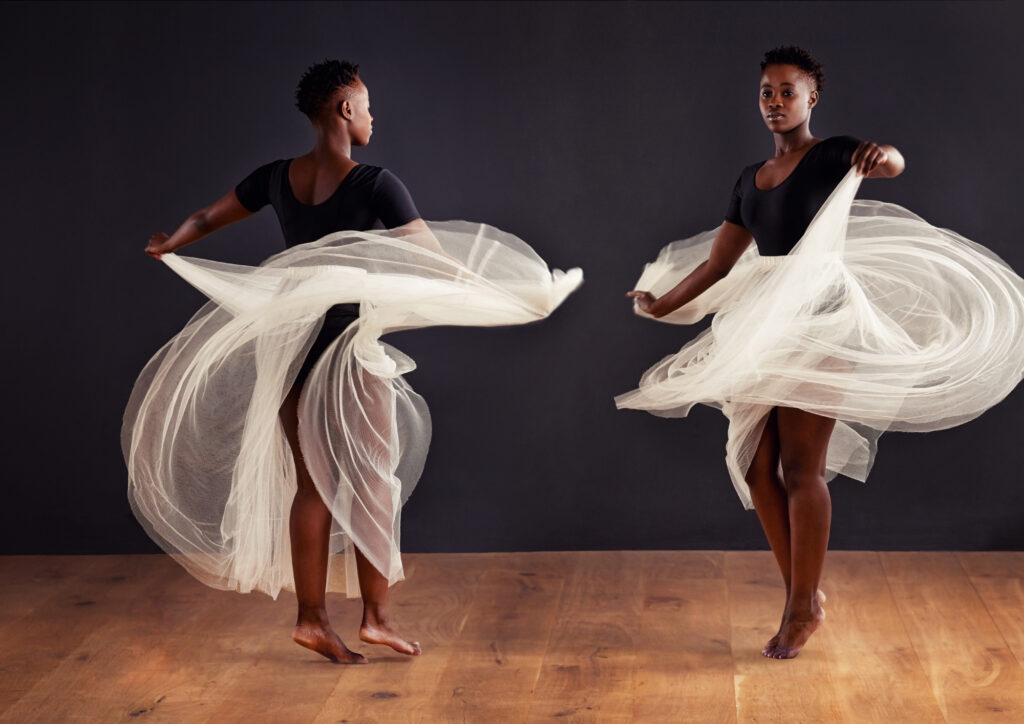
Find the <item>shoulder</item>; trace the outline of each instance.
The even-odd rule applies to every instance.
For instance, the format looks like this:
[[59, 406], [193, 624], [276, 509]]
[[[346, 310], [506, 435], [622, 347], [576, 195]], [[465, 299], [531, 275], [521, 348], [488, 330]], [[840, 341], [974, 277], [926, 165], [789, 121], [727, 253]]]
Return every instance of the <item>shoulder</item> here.
[[375, 167], [376, 175], [373, 187], [373, 198], [380, 219], [386, 228], [395, 228], [421, 216], [408, 190], [395, 174], [387, 169]]
[[373, 187], [376, 192], [383, 193], [396, 193], [407, 194], [408, 192], [405, 186], [398, 176], [388, 169], [381, 167], [372, 167], [373, 171]]
[[861, 143], [861, 139], [850, 135], [841, 135], [825, 138], [819, 145], [821, 148], [821, 152], [834, 159], [843, 161], [848, 164], [852, 158], [852, 154]]
[[391, 193], [400, 188], [404, 193], [405, 187], [395, 174], [385, 168], [361, 163], [356, 166], [351, 170], [346, 178], [346, 182], [352, 187], [356, 187], [368, 190], [375, 195]]
[[821, 142], [822, 146], [826, 144], [830, 147], [834, 147], [843, 148], [851, 146], [855, 147], [861, 143], [861, 139], [851, 135], [840, 135], [836, 136], [832, 136], [825, 139]]
[[278, 159], [265, 164], [264, 164], [253, 171], [253, 175], [260, 173], [267, 174], [278, 172], [286, 168], [292, 159]]
[[382, 172], [386, 170], [381, 167], [363, 163], [359, 163], [349, 172], [349, 176], [354, 180], [363, 183], [367, 183], [374, 184]]
[[267, 184], [279, 179], [281, 174], [286, 170], [291, 159], [280, 159], [261, 165], [253, 171], [243, 180], [242, 184]]
[[399, 179], [393, 172], [386, 168], [380, 167], [373, 167], [375, 175], [374, 178], [376, 186], [387, 185], [397, 183], [402, 183]]
[[280, 181], [282, 171], [286, 168], [290, 159], [279, 159], [260, 166], [243, 179], [235, 188], [236, 197], [247, 210], [254, 212], [266, 204], [271, 203], [275, 192], [272, 191]]
[[735, 186], [735, 192], [742, 192], [742, 190], [746, 184], [750, 183], [757, 171], [765, 162], [764, 161], [760, 161], [743, 167], [737, 179]]
[[350, 171], [351, 182], [356, 185], [369, 188], [375, 192], [391, 189], [404, 186], [397, 176], [387, 168], [361, 163]]

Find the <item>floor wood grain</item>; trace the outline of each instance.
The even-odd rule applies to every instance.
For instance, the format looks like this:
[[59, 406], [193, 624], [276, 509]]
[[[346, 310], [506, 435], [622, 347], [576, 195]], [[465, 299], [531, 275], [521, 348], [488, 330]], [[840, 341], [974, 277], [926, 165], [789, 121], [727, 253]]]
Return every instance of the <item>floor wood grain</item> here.
[[609, 551], [605, 552], [407, 555], [407, 580], [391, 590], [392, 617], [403, 632], [422, 643], [424, 655], [413, 659], [358, 642], [359, 602], [332, 596], [328, 604], [336, 630], [349, 645], [371, 657], [370, 666], [334, 666], [290, 642], [295, 598], [226, 593], [203, 587], [166, 556], [0, 556], [0, 722], [488, 722], [830, 722], [935, 722], [1024, 721], [1024, 553], [830, 553], [823, 581], [828, 619], [800, 656], [792, 661], [765, 660], [758, 651], [777, 628], [784, 592], [770, 552]]

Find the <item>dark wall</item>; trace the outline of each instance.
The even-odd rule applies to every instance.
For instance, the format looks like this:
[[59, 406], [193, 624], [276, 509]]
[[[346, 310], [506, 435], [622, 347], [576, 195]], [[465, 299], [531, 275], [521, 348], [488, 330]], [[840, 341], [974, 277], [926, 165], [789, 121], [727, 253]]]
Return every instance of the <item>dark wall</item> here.
[[[827, 85], [811, 128], [819, 137], [847, 133], [900, 147], [909, 167], [899, 180], [866, 182], [860, 196], [892, 200], [990, 247], [1018, 270], [1024, 270], [1019, 217], [1022, 167], [1021, 12], [1014, 3], [512, 4], [7, 4], [3, 74], [5, 376], [8, 383], [0, 552], [121, 552], [154, 550], [129, 512], [118, 439], [122, 410], [138, 370], [202, 302], [200, 295], [142, 250], [151, 232], [172, 230], [190, 212], [222, 195], [259, 163], [304, 152], [312, 143], [307, 121], [292, 107], [292, 89], [305, 66], [328, 55], [361, 62], [376, 119], [374, 142], [355, 159], [389, 167], [405, 181], [425, 218], [483, 220], [521, 236], [555, 267], [583, 266], [587, 282], [553, 317], [541, 324], [503, 329], [441, 329], [402, 333], [389, 339], [420, 363], [408, 379], [431, 405], [436, 431], [426, 473], [405, 511], [403, 545], [408, 552], [597, 548], [763, 548], [756, 516], [742, 510], [724, 470], [725, 419], [705, 407], [680, 421], [615, 410], [611, 397], [634, 386], [643, 370], [699, 331], [636, 319], [623, 295], [663, 244], [718, 225], [740, 168], [774, 151], [756, 108], [757, 65], [764, 50], [780, 43], [804, 44], [826, 64]], [[1024, 393], [1020, 388], [985, 416], [960, 428], [926, 435], [886, 434], [869, 484], [836, 479], [833, 544], [841, 548], [1019, 548], [1024, 546], [1021, 427]], [[187, 250], [189, 254], [254, 264], [282, 246], [270, 209]]]

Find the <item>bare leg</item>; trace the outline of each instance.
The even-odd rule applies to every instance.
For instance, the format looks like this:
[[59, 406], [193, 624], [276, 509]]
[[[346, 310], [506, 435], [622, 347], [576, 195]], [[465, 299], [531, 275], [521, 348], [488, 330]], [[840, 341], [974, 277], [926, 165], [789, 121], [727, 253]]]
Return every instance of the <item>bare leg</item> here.
[[831, 500], [825, 480], [825, 466], [828, 444], [835, 423], [833, 419], [791, 408], [778, 408], [778, 420], [780, 459], [787, 491], [790, 523], [791, 577], [789, 599], [776, 646], [765, 651], [765, 655], [774, 658], [794, 658], [825, 617], [818, 587], [826, 554], [831, 520]]
[[[789, 600], [791, 579], [790, 572], [790, 527], [787, 494], [780, 474], [779, 461], [779, 443], [776, 411], [773, 407], [768, 416], [758, 446], [746, 475], [746, 479], [754, 506], [769, 544], [778, 564], [786, 588], [786, 602]], [[762, 653], [775, 646], [779, 637], [778, 633], [768, 641]]]
[[[357, 421], [359, 442], [347, 451], [350, 456], [350, 478], [358, 503], [352, 510], [351, 523], [353, 536], [381, 556], [391, 556], [397, 502], [394, 496], [392, 432], [394, 409], [394, 392], [389, 381], [381, 380], [363, 371], [352, 388], [355, 393], [350, 399], [353, 406], [346, 410], [346, 419]], [[355, 549], [358, 575], [363, 603], [363, 616], [359, 636], [364, 642], [389, 646], [400, 653], [417, 656], [422, 652], [418, 643], [407, 641], [391, 626], [386, 608], [389, 585], [388, 578], [375, 568], [357, 544]]]
[[388, 581], [365, 557], [357, 548], [356, 553], [359, 582], [364, 605], [362, 622], [359, 634], [361, 640], [368, 643], [386, 645], [402, 654], [418, 655], [422, 652], [418, 642], [409, 642], [390, 626], [386, 609], [386, 602], [388, 591]]
[[365, 657], [348, 649], [330, 626], [326, 610], [326, 587], [330, 532], [332, 517], [315, 486], [306, 467], [298, 441], [298, 426], [297, 409], [300, 390], [298, 386], [290, 391], [280, 411], [280, 417], [295, 461], [298, 487], [291, 509], [289, 518], [293, 570], [299, 611], [293, 634], [293, 640], [337, 663], [367, 663]]
[[[768, 641], [762, 653], [768, 656], [768, 650], [776, 648], [785, 621], [791, 590], [791, 569], [789, 504], [788, 495], [780, 471], [777, 410], [773, 408], [766, 421], [758, 446], [746, 475], [746, 479], [754, 506], [780, 570], [785, 585], [786, 603], [780, 623], [779, 632]], [[817, 594], [820, 603], [825, 603], [825, 595], [819, 590]]]

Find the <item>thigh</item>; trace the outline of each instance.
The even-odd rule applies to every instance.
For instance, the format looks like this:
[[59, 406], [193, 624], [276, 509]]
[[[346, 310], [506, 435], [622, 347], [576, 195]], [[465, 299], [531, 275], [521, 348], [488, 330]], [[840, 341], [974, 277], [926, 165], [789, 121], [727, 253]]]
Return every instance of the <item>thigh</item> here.
[[824, 475], [828, 446], [835, 423], [835, 419], [794, 408], [779, 407], [777, 412], [779, 443], [779, 457], [784, 470], [811, 472]]

